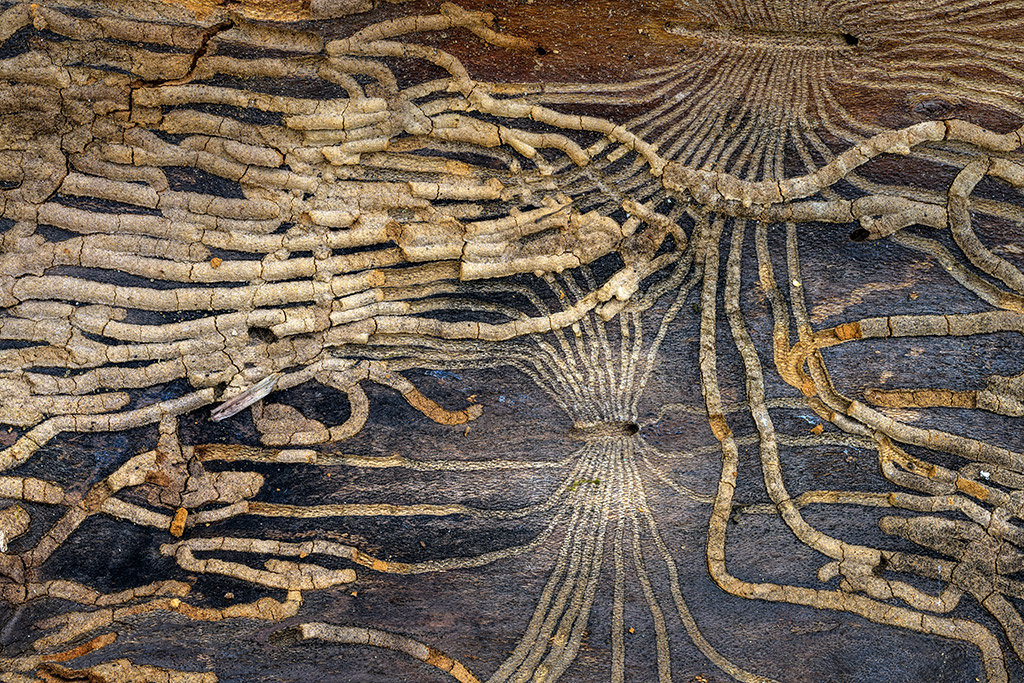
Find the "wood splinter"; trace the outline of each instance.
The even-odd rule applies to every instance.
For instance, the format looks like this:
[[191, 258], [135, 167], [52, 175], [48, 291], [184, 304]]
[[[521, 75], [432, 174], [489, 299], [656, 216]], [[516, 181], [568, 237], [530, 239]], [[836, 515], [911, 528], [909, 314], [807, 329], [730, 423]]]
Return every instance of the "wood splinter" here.
[[282, 373], [273, 373], [236, 396], [224, 402], [219, 406], [211, 411], [211, 421], [218, 422], [224, 420], [242, 411], [265, 397], [274, 391], [279, 380], [283, 376]]

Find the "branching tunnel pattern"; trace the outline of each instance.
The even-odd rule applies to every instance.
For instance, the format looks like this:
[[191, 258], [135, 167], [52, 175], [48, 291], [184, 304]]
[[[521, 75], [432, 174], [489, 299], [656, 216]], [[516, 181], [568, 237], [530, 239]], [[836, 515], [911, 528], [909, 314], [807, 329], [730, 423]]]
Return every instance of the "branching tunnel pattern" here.
[[[1024, 139], [1019, 2], [965, 3], [936, 8], [848, 1], [831, 3], [685, 3], [656, 37], [679, 51], [675, 62], [617, 83], [509, 82], [476, 78], [441, 38], [529, 61], [539, 46], [500, 29], [491, 15], [444, 3], [428, 12], [400, 6], [319, 24], [260, 21], [221, 11], [195, 14], [170, 5], [0, 4], [0, 422], [6, 431], [0, 452], [0, 598], [5, 606], [0, 681], [217, 681], [226, 673], [182, 657], [173, 667], [118, 648], [154, 615], [172, 613], [187, 622], [270, 623], [271, 640], [293, 648], [308, 641], [394, 651], [425, 672], [464, 681], [575, 681], [580, 667], [599, 680], [678, 680], [701, 668], [741, 682], [785, 679], [782, 664], [749, 661], [720, 634], [703, 629], [688, 596], [687, 569], [697, 564], [723, 596], [817, 610], [968, 646], [987, 681], [1010, 681], [1024, 657], [1023, 453], [1008, 435], [1024, 413], [1024, 374], [971, 375], [964, 387], [865, 384], [843, 364], [846, 350], [1012, 339], [1024, 332], [1024, 274], [1020, 271]], [[368, 576], [463, 575], [509, 565], [543, 573], [516, 641], [475, 665], [462, 653], [436, 648], [435, 634], [316, 615], [309, 596], [347, 592]], [[417, 418], [401, 427], [412, 432], [433, 421], [454, 443], [488, 413], [472, 396], [456, 404], [416, 385], [426, 372], [514, 374], [569, 424], [564, 455], [347, 453], [373, 423], [374, 397], [396, 392]], [[939, 272], [926, 286], [949, 293], [945, 308], [924, 313], [815, 300], [814, 235], [839, 236], [885, 258], [906, 253]], [[384, 485], [346, 502], [277, 501], [267, 478], [287, 469], [441, 477], [457, 493], [463, 477], [537, 476], [539, 498], [490, 506], [454, 496], [396, 503]], [[53, 559], [101, 517], [146, 534], [174, 576], [111, 593], [59, 574]], [[339, 519], [384, 524], [397, 519], [522, 524], [530, 533], [498, 548], [415, 561], [326, 533]], [[736, 536], [750, 517], [770, 519], [817, 564], [817, 572], [796, 581], [736, 570]], [[809, 451], [866, 453], [881, 476], [875, 488], [808, 489], [793, 484], [789, 467]], [[128, 456], [94, 468], [87, 483], [44, 474], [77, 436], [135, 434]], [[692, 365], [671, 370], [700, 391], [692, 401], [646, 404], [688, 332], [695, 347]], [[310, 385], [349, 404], [336, 425], [284, 397]], [[879, 512], [873, 541], [815, 521], [850, 509]], [[249, 586], [251, 599], [218, 607], [194, 588], [210, 576]], [[191, 442], [182, 427], [191, 420], [252, 431], [253, 441]], [[892, 126], [851, 101], [908, 96], [909, 118]], [[630, 662], [634, 597], [653, 633], [650, 658]], [[666, 508], [700, 518], [700, 549], [680, 546]], [[707, 431], [707, 442], [676, 447], [656, 427], [676, 419]], [[259, 535], [266, 520], [294, 526], [291, 537]], [[1002, 426], [983, 438], [970, 428], [976, 416]], [[56, 605], [28, 631], [26, 616], [37, 605]], [[694, 462], [713, 463], [713, 478], [691, 477]], [[814, 421], [811, 431], [792, 429], [794, 415]]]

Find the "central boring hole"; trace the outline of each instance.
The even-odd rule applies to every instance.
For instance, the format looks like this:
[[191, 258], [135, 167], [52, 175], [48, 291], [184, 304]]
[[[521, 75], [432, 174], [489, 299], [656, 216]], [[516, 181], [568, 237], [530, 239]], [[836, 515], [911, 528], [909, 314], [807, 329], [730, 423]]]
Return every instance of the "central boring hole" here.
[[629, 421], [610, 421], [587, 425], [578, 425], [573, 427], [570, 431], [571, 436], [578, 439], [611, 438], [636, 435], [640, 431], [640, 427], [637, 423]]

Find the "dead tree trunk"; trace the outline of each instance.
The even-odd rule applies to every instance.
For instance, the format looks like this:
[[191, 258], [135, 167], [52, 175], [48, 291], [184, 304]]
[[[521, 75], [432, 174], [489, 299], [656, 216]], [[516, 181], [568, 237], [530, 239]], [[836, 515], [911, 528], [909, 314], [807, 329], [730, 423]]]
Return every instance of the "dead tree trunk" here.
[[1024, 534], [1024, 273], [1024, 3], [1017, 1], [820, 0], [377, 2], [368, 0], [0, 3], [0, 682], [427, 681], [1022, 681]]

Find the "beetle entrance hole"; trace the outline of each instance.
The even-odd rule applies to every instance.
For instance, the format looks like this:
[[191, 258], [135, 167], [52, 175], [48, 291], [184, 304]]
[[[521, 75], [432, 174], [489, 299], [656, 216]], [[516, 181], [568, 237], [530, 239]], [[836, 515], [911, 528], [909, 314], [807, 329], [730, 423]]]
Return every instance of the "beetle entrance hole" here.
[[640, 432], [640, 427], [637, 423], [628, 421], [610, 421], [593, 424], [575, 426], [569, 431], [573, 438], [588, 440], [590, 439], [613, 438], [627, 436], [633, 436]]
[[270, 328], [253, 326], [248, 328], [248, 334], [251, 339], [257, 342], [268, 344], [275, 342], [277, 338]]

